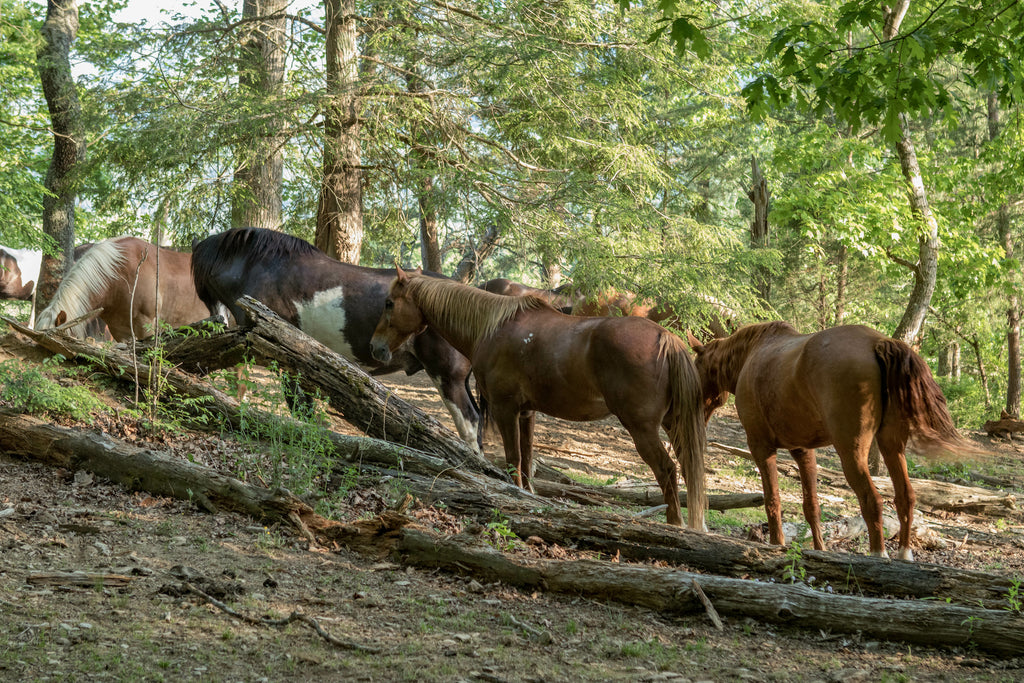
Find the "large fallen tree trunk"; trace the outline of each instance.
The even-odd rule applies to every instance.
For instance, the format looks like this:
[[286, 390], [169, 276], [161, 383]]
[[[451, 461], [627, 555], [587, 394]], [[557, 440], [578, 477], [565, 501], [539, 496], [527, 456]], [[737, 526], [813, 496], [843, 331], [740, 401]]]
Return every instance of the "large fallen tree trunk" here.
[[894, 600], [836, 595], [799, 585], [785, 585], [699, 574], [668, 568], [585, 560], [567, 561], [529, 559], [510, 556], [465, 535], [444, 537], [413, 526], [406, 517], [387, 515], [366, 525], [348, 525], [322, 530], [336, 542], [360, 549], [389, 550], [395, 561], [469, 574], [486, 581], [499, 581], [529, 590], [542, 590], [635, 604], [663, 612], [698, 612], [706, 609], [696, 594], [695, 581], [720, 615], [752, 618], [809, 629], [862, 634], [878, 638], [939, 646], [968, 646], [1003, 656], [1024, 655], [1024, 621], [1019, 614], [1005, 610], [967, 607], [932, 601]]
[[[505, 472], [488, 462], [432, 417], [396, 396], [385, 387], [342, 357], [279, 318], [263, 305], [245, 296], [240, 302], [255, 323], [249, 328], [160, 337], [162, 342], [138, 343], [137, 350], [142, 353], [157, 343], [163, 343], [162, 358], [164, 362], [157, 369], [163, 384], [191, 398], [214, 396], [221, 405], [225, 396], [207, 386], [188, 381], [174, 366], [182, 366], [207, 372], [223, 363], [229, 367], [247, 357], [261, 364], [275, 363], [301, 376], [303, 385], [311, 391], [319, 389], [346, 419], [369, 435], [442, 457], [452, 466], [480, 472], [497, 479], [510, 481]], [[138, 360], [125, 346], [99, 346], [56, 332], [37, 332], [5, 318], [5, 322], [51, 352], [71, 357], [81, 357], [112, 373], [138, 373], [140, 384], [151, 387], [153, 371], [147, 362]]]

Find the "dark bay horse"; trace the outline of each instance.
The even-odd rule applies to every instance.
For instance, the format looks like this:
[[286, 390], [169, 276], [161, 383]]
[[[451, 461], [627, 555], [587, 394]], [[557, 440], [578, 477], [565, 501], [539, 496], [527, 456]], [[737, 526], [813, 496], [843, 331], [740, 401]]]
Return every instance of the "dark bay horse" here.
[[[37, 317], [35, 328], [45, 330], [75, 319], [97, 308], [104, 308], [99, 317], [106, 325], [111, 336], [119, 342], [153, 335], [158, 321], [177, 327], [209, 317], [209, 310], [196, 294], [190, 273], [191, 255], [158, 246], [136, 237], [116, 237], [88, 246], [62, 281], [50, 304]], [[69, 330], [72, 335], [82, 337], [90, 333], [85, 324], [79, 324]]]
[[31, 301], [33, 296], [41, 265], [42, 252], [37, 250], [17, 249], [0, 245], [0, 299]]
[[254, 228], [238, 228], [214, 235], [194, 245], [193, 272], [196, 289], [212, 312], [225, 305], [242, 325], [246, 320], [245, 313], [234, 304], [243, 295], [249, 295], [263, 303], [285, 320], [338, 353], [370, 369], [377, 375], [403, 370], [409, 375], [424, 369], [437, 387], [461, 437], [473, 448], [480, 450], [479, 409], [468, 388], [470, 362], [434, 332], [422, 333], [386, 363], [377, 362], [371, 354], [370, 339], [386, 297], [388, 285], [397, 272], [393, 269], [375, 269], [343, 263], [333, 259], [303, 240], [276, 231]]
[[771, 322], [745, 326], [730, 336], [703, 344], [690, 336], [702, 382], [706, 419], [732, 394], [754, 460], [761, 475], [771, 543], [784, 545], [777, 474], [776, 449], [788, 449], [799, 467], [804, 515], [810, 528], [815, 549], [824, 549], [816, 487], [816, 457], [813, 449], [832, 444], [838, 453], [846, 479], [856, 494], [868, 529], [871, 555], [888, 557], [884, 546], [881, 498], [869, 474], [868, 455], [872, 440], [876, 440], [894, 485], [895, 504], [900, 524], [898, 539], [898, 559], [913, 560], [910, 538], [915, 497], [908, 475], [904, 452], [909, 436], [923, 452], [935, 454], [963, 452], [972, 448], [956, 433], [944, 397], [924, 361], [907, 345], [862, 325], [841, 326], [812, 334], [800, 334], [786, 322]]
[[706, 503], [704, 463], [705, 431], [698, 376], [683, 341], [665, 329], [642, 318], [585, 318], [565, 315], [552, 308], [545, 299], [530, 294], [518, 297], [498, 295], [454, 282], [399, 270], [388, 292], [383, 312], [371, 342], [375, 357], [386, 363], [410, 336], [433, 328], [471, 360], [478, 387], [500, 430], [507, 463], [516, 468], [516, 484], [530, 488], [535, 411], [574, 421], [592, 421], [614, 414], [629, 432], [641, 457], [652, 468], [668, 508], [666, 515], [669, 524], [682, 525], [676, 466], [660, 439], [659, 427], [664, 427], [671, 440], [687, 489], [689, 527], [703, 530]]

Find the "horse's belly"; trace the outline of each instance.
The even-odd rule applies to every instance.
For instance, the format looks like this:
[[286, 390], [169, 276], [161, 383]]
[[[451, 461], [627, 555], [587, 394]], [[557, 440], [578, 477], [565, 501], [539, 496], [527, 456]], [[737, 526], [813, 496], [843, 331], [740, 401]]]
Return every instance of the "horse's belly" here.
[[346, 317], [342, 287], [316, 293], [311, 300], [303, 302], [295, 302], [299, 327], [305, 333], [339, 354], [349, 359], [356, 360], [356, 353], [345, 333]]

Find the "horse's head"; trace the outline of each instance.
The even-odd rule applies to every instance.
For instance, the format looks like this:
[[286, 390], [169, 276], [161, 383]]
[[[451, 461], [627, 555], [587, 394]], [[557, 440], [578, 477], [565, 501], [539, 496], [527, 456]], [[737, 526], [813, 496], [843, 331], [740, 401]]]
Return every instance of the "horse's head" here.
[[[427, 326], [422, 312], [409, 295], [410, 274], [397, 267], [397, 276], [390, 286], [382, 315], [376, 327], [370, 342], [372, 357], [383, 363], [388, 363], [397, 349], [412, 336], [421, 333]], [[418, 268], [414, 273], [419, 274]]]
[[707, 422], [716, 409], [724, 405], [728, 397], [729, 392], [722, 384], [720, 380], [719, 364], [721, 360], [715, 352], [719, 340], [713, 340], [705, 344], [700, 341], [691, 333], [687, 331], [688, 342], [695, 354], [695, 366], [699, 374], [704, 405], [705, 421]]

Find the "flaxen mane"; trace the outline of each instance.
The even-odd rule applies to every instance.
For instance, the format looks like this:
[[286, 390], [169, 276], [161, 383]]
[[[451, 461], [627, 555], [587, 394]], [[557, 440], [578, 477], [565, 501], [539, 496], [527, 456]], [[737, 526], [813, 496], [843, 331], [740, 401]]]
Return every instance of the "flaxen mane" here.
[[[109, 288], [115, 279], [116, 271], [123, 269], [127, 261], [127, 256], [114, 237], [95, 244], [79, 260], [75, 262], [67, 276], [63, 279], [50, 303], [37, 317], [36, 328], [42, 330], [54, 327], [58, 314], [64, 310], [69, 322], [92, 311], [94, 298]], [[86, 323], [82, 323], [68, 330], [71, 335], [78, 337], [86, 337]]]
[[409, 273], [409, 279], [405, 286], [420, 308], [438, 319], [439, 326], [458, 328], [480, 338], [491, 335], [502, 325], [521, 311], [540, 308], [553, 308], [546, 300], [536, 295], [510, 296], [495, 294], [450, 280], [433, 278], [417, 273]]

